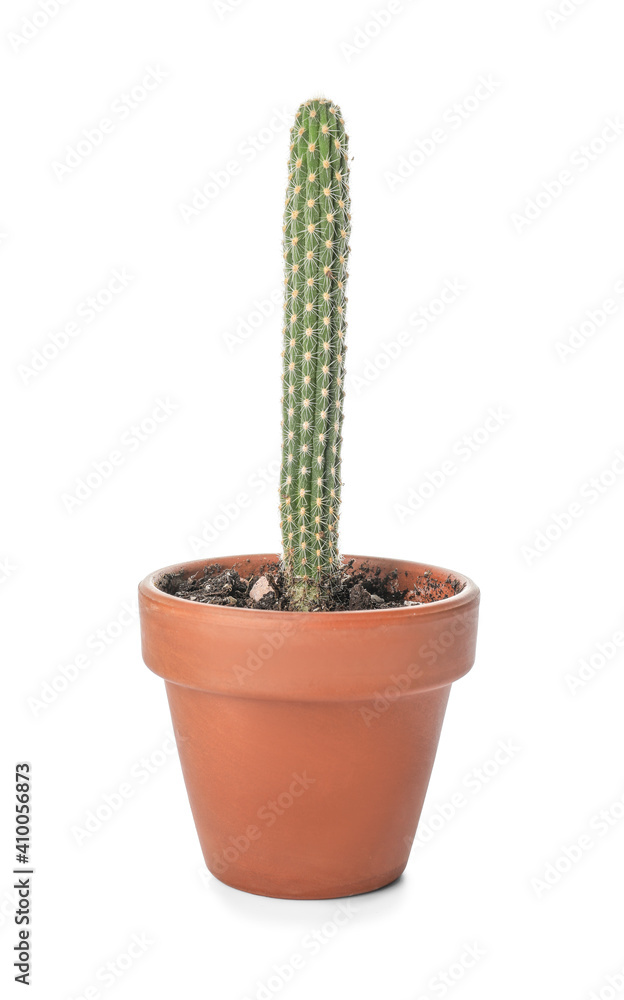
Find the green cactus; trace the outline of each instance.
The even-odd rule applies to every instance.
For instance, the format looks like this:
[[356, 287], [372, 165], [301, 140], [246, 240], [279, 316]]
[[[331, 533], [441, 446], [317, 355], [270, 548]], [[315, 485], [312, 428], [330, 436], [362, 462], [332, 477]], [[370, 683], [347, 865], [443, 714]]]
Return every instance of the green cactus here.
[[342, 572], [338, 544], [338, 528], [341, 482], [340, 455], [344, 392], [345, 321], [347, 266], [350, 236], [348, 139], [339, 107], [327, 100], [315, 99], [300, 105], [291, 134], [289, 171], [284, 224], [285, 297], [284, 310], [282, 461], [280, 484], [280, 507], [284, 569], [291, 607], [304, 611], [325, 604]]

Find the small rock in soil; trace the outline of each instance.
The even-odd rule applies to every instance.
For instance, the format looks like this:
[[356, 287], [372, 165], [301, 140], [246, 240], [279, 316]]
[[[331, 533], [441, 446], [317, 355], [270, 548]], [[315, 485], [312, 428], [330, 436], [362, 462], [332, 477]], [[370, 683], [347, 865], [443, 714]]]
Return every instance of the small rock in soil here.
[[258, 607], [266, 609], [274, 605], [276, 598], [276, 592], [266, 576], [261, 576], [256, 581], [249, 591], [249, 596]]

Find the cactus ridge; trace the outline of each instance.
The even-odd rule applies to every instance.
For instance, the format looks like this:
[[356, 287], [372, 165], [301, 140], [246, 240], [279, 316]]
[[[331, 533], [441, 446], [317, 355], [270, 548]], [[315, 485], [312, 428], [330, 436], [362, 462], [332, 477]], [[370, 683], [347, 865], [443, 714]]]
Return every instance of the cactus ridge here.
[[280, 508], [284, 568], [292, 605], [304, 611], [327, 598], [341, 570], [338, 541], [341, 476], [340, 454], [343, 423], [346, 287], [350, 237], [348, 139], [339, 107], [326, 99], [306, 101], [298, 110], [291, 133], [288, 183], [283, 230], [284, 283], [285, 287], [283, 336], [282, 461], [280, 480]]

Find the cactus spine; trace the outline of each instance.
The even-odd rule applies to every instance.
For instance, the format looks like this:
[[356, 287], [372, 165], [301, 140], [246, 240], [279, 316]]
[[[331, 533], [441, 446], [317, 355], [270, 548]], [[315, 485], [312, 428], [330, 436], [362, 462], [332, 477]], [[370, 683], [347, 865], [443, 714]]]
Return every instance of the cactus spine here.
[[303, 611], [322, 605], [342, 571], [338, 547], [338, 526], [341, 484], [340, 446], [343, 421], [346, 287], [350, 229], [348, 139], [339, 107], [322, 98], [301, 104], [292, 129], [287, 194], [283, 228], [285, 275], [282, 423], [282, 461], [280, 483], [280, 508], [284, 567], [292, 607]]

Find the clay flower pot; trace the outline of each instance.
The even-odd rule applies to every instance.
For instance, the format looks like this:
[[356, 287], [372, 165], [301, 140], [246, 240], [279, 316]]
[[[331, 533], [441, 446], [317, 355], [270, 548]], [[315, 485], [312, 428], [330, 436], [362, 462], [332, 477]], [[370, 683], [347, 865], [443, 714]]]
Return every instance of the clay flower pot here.
[[[199, 604], [163, 593], [154, 583], [166, 572], [202, 570], [205, 559], [162, 570], [147, 577], [139, 586], [143, 657], [149, 668], [164, 678], [190, 803], [207, 868], [225, 884], [253, 893], [284, 898], [332, 898], [374, 890], [398, 878], [406, 865], [428, 785], [452, 682], [468, 672], [475, 659], [479, 590], [469, 579], [452, 573], [464, 585], [460, 593], [437, 603], [396, 609], [309, 613], [243, 609]], [[388, 572], [396, 567], [408, 586], [427, 569], [444, 581], [449, 571], [410, 562], [347, 556], [358, 565], [366, 561]], [[275, 554], [219, 558], [222, 567], [237, 566], [245, 577], [278, 558]]]

